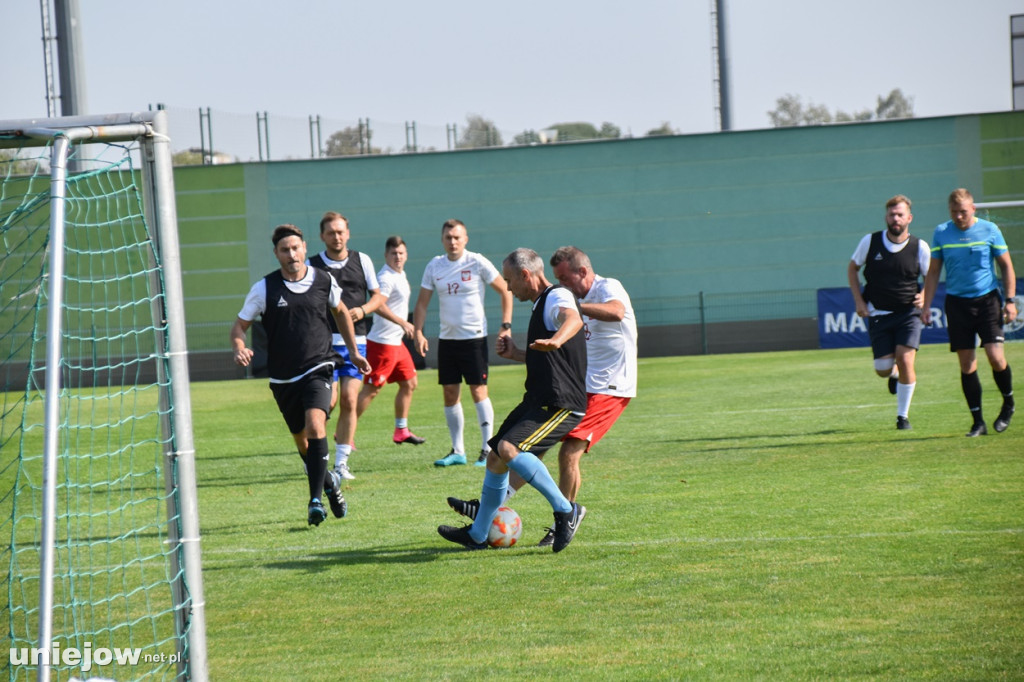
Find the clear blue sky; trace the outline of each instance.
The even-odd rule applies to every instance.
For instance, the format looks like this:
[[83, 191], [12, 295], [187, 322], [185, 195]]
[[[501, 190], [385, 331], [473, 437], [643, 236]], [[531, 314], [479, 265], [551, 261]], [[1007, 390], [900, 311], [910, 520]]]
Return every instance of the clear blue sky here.
[[[638, 136], [666, 121], [682, 134], [714, 131], [710, 12], [713, 0], [635, 0], [619, 3], [572, 0], [521, 0], [516, 3], [402, 0], [372, 2], [232, 0], [159, 2], [116, 0], [81, 0], [87, 108], [92, 114], [139, 110], [157, 102], [192, 112], [202, 107], [245, 115], [248, 128], [256, 111], [305, 119], [310, 114], [350, 121], [367, 116], [376, 123], [415, 121], [423, 127], [463, 123], [469, 113], [484, 115], [504, 131], [520, 131], [568, 121], [611, 122]], [[913, 100], [917, 117], [1006, 110], [1012, 108], [1009, 15], [1024, 14], [1024, 0], [726, 0], [734, 129], [769, 127], [767, 115], [779, 97], [791, 92], [810, 102], [848, 111], [874, 107], [877, 96], [898, 87]], [[0, 1], [0, 119], [45, 116], [46, 110], [38, 0]]]

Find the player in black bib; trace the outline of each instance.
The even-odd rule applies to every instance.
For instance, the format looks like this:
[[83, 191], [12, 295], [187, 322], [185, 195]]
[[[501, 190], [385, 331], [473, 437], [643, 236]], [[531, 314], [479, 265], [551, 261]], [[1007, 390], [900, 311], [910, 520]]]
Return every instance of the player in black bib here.
[[269, 382], [275, 399], [305, 464], [310, 495], [306, 521], [311, 525], [318, 525], [327, 517], [321, 499], [325, 492], [334, 515], [339, 518], [345, 515], [347, 508], [341, 489], [341, 478], [327, 467], [326, 419], [330, 409], [332, 377], [335, 365], [342, 361], [332, 346], [332, 332], [327, 320], [332, 316], [350, 352], [350, 361], [364, 373], [370, 370], [368, 362], [357, 351], [353, 326], [339, 288], [329, 275], [306, 264], [306, 247], [301, 230], [293, 225], [280, 225], [273, 232], [274, 253], [282, 267], [253, 284], [230, 333], [234, 361], [242, 367], [250, 365], [254, 352], [246, 346], [246, 334], [254, 319], [260, 315], [267, 333]]
[[[886, 202], [886, 230], [869, 234], [862, 238], [848, 265], [848, 279], [857, 314], [867, 320], [876, 373], [888, 379], [889, 391], [897, 396], [897, 430], [911, 430], [908, 414], [916, 383], [914, 363], [923, 328], [922, 315], [923, 296], [921, 282], [928, 270], [930, 259], [928, 244], [908, 233], [912, 219], [910, 198], [898, 194]], [[866, 286], [861, 290], [858, 272], [863, 267]]]
[[[349, 311], [349, 316], [353, 324], [359, 355], [366, 356], [366, 336], [372, 325], [371, 314], [388, 314], [384, 296], [380, 294], [373, 263], [369, 256], [348, 247], [350, 232], [348, 219], [338, 212], [328, 211], [320, 220], [320, 237], [325, 247], [324, 251], [311, 257], [309, 264], [328, 273], [341, 288], [342, 299]], [[344, 479], [355, 479], [349, 467], [349, 458], [353, 449], [358, 417], [358, 398], [363, 382], [363, 373], [350, 360], [348, 351], [333, 321], [329, 319], [334, 335], [334, 348], [344, 361], [334, 369], [331, 408], [338, 407], [338, 418], [334, 434], [335, 447], [334, 470]]]
[[576, 297], [564, 286], [551, 284], [545, 277], [543, 260], [534, 250], [519, 248], [504, 259], [501, 272], [512, 294], [520, 301], [533, 301], [533, 310], [527, 333], [527, 349], [518, 349], [510, 336], [498, 337], [496, 351], [500, 356], [526, 363], [526, 391], [521, 402], [508, 416], [491, 440], [478, 511], [473, 524], [464, 527], [440, 526], [437, 531], [446, 539], [472, 549], [485, 549], [490, 525], [505, 497], [510, 469], [540, 491], [552, 505], [555, 521], [553, 551], [560, 552], [571, 541], [585, 512], [583, 508], [565, 497], [537, 455], [559, 442], [581, 419], [586, 409], [586, 377], [587, 359], [582, 317]]

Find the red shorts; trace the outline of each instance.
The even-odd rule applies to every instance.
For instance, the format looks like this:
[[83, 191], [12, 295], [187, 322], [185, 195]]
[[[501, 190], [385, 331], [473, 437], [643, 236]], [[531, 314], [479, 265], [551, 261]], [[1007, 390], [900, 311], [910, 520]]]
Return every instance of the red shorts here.
[[589, 452], [590, 448], [598, 443], [601, 439], [610, 429], [629, 403], [632, 398], [591, 393], [587, 393], [588, 398], [585, 416], [577, 426], [562, 439], [572, 438], [587, 441], [585, 452]]
[[416, 376], [416, 370], [411, 356], [405, 344], [393, 345], [387, 345], [367, 340], [367, 359], [372, 368], [371, 372], [364, 377], [364, 382], [379, 388], [386, 383], [393, 383], [411, 379]]

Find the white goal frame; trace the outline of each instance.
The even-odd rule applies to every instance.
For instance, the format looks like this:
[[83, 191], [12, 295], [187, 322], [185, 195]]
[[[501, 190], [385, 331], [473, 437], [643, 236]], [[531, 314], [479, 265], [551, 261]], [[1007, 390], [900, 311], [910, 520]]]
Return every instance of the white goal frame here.
[[[52, 622], [58, 443], [62, 309], [64, 280], [65, 191], [71, 146], [93, 142], [132, 141], [138, 143], [141, 157], [143, 204], [162, 271], [152, 276], [163, 279], [164, 306], [154, 305], [154, 319], [167, 322], [167, 345], [155, 350], [167, 360], [168, 383], [175, 387], [173, 411], [161, 410], [163, 417], [165, 478], [168, 494], [167, 540], [171, 546], [171, 576], [183, 576], [173, 581], [171, 587], [176, 612], [175, 623], [179, 637], [178, 673], [186, 673], [183, 646], [187, 641], [187, 679], [208, 682], [205, 619], [195, 465], [180, 254], [171, 155], [165, 111], [160, 110], [135, 113], [0, 121], [0, 148], [51, 145], [49, 280], [48, 284], [43, 463], [43, 486], [38, 647], [42, 651], [36, 679], [47, 682], [51, 673]], [[163, 391], [160, 403], [171, 400]]]

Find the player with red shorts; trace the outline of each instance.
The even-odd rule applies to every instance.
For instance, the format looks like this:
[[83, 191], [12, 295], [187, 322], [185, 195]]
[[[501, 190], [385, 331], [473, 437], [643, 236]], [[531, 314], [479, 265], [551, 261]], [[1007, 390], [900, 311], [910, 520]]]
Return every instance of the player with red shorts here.
[[395, 428], [392, 439], [395, 444], [421, 444], [426, 441], [408, 429], [408, 416], [413, 394], [417, 386], [417, 373], [410, 353], [403, 341], [404, 337], [413, 338], [414, 327], [408, 320], [410, 288], [404, 269], [408, 256], [405, 243], [400, 236], [391, 236], [386, 241], [385, 264], [377, 274], [380, 294], [386, 297], [386, 301], [377, 310], [377, 320], [367, 336], [367, 358], [373, 370], [366, 376], [357, 401], [357, 414], [361, 416], [386, 383], [398, 383], [398, 391], [395, 398]]
[[[586, 378], [587, 406], [585, 416], [563, 439], [559, 452], [559, 488], [568, 500], [575, 503], [581, 482], [579, 463], [581, 456], [599, 442], [617, 420], [636, 393], [637, 383], [637, 330], [634, 312], [628, 294], [618, 280], [602, 277], [596, 274], [586, 253], [572, 245], [557, 249], [550, 260], [555, 277], [578, 298], [583, 316], [588, 365]], [[457, 512], [475, 519], [479, 502], [450, 497], [447, 502]], [[512, 476], [508, 493], [509, 497], [524, 484], [517, 476]], [[553, 543], [553, 532], [550, 528], [538, 546], [547, 546]]]

